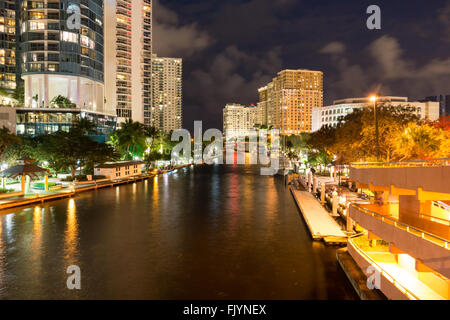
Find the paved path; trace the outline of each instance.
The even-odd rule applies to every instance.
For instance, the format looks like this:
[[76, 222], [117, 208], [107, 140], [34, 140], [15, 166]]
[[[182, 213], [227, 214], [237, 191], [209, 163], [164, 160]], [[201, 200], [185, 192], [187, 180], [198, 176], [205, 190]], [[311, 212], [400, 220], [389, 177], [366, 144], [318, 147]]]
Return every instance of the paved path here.
[[312, 194], [305, 191], [300, 191], [290, 188], [296, 202], [304, 218], [314, 240], [319, 240], [330, 237], [345, 239], [347, 238], [346, 234], [342, 231], [339, 225], [328, 213], [321, 205], [319, 202]]

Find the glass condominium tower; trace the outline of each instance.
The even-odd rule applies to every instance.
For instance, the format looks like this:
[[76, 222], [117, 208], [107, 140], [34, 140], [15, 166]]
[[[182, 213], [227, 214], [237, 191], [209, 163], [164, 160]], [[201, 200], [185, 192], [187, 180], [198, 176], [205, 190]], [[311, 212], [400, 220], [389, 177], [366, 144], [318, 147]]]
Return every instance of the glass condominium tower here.
[[110, 108], [115, 108], [118, 122], [124, 122], [127, 118], [147, 125], [151, 125], [152, 89], [152, 0], [104, 0], [105, 20], [105, 78], [107, 79], [105, 89], [106, 105]]
[[16, 66], [16, 23], [15, 0], [2, 0], [0, 3], [0, 87], [8, 90], [12, 90], [16, 88], [17, 75]]
[[53, 98], [60, 95], [68, 98], [79, 108], [95, 112], [104, 112], [113, 114], [114, 110], [108, 110], [104, 108], [104, 81], [103, 64], [104, 58], [103, 19], [103, 0], [52, 0], [30, 1], [20, 0], [18, 9], [21, 39], [20, 44], [20, 57], [22, 77], [24, 81], [25, 99], [25, 106], [33, 108], [46, 108], [51, 107], [51, 102]]

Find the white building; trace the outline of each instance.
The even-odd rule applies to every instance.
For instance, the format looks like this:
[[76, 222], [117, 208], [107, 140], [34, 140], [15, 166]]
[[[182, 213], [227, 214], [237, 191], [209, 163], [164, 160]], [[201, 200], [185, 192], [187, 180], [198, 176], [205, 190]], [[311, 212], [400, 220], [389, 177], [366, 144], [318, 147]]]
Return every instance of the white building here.
[[[365, 97], [366, 98], [348, 98], [334, 101], [333, 105], [329, 106], [313, 108], [312, 111], [312, 131], [314, 132], [319, 130], [323, 125], [334, 126], [338, 124], [340, 119], [351, 113], [356, 109], [361, 109], [367, 107], [373, 107], [373, 102], [371, 102], [369, 98]], [[409, 102], [407, 97], [382, 96], [384, 97], [378, 97], [377, 103], [377, 107], [385, 105], [407, 107], [421, 119], [426, 119], [434, 121], [439, 119], [439, 103], [430, 101], [424, 102]]]
[[119, 122], [129, 119], [150, 125], [151, 113], [151, 71], [152, 65], [151, 61], [152, 55], [152, 0], [105, 0], [104, 4], [105, 72], [105, 97], [107, 109], [115, 109]]
[[94, 174], [104, 176], [108, 179], [113, 180], [126, 178], [136, 176], [142, 174], [145, 164], [144, 162], [140, 161], [121, 161], [119, 162], [114, 162], [106, 163], [95, 168], [94, 170]]
[[22, 76], [24, 83], [24, 102], [26, 107], [35, 108], [46, 108], [51, 107], [53, 99], [58, 96], [67, 97], [78, 108], [94, 112], [108, 112], [104, 107], [104, 64], [103, 11], [102, 2], [90, 0], [83, 1], [79, 4], [70, 3], [69, 7], [81, 7], [82, 17], [79, 29], [67, 29], [66, 21], [60, 1], [49, 1], [33, 2], [21, 0], [17, 2], [20, 13], [19, 25], [20, 31], [20, 57]]
[[158, 57], [154, 54], [152, 57], [152, 95], [153, 99], [151, 113], [151, 125], [167, 133], [173, 130], [180, 129], [182, 128], [182, 58], [176, 58]]
[[243, 136], [247, 136], [250, 129], [254, 128], [254, 127], [257, 122], [258, 115], [256, 107], [249, 107], [244, 105], [236, 104], [230, 103], [232, 104], [227, 104], [223, 110], [223, 129], [226, 136], [232, 138]]

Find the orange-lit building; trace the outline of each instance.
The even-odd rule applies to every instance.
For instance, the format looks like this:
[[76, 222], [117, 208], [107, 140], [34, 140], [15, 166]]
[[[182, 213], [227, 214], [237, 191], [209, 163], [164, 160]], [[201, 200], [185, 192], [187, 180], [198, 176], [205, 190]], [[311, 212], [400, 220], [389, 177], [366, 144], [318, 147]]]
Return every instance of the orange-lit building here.
[[274, 127], [276, 129], [280, 129], [283, 134], [288, 135], [296, 135], [305, 132], [311, 132], [312, 128], [312, 109], [315, 107], [323, 107], [323, 72], [300, 69], [297, 70], [282, 70], [272, 81], [264, 87], [259, 89], [260, 99], [258, 106], [258, 116], [260, 124]]
[[378, 271], [379, 289], [388, 299], [450, 299], [450, 159], [393, 163], [370, 163], [352, 164], [350, 170], [350, 179], [356, 182], [358, 188], [371, 190], [376, 196], [374, 201], [363, 203], [352, 203], [349, 210], [348, 227], [356, 226], [358, 231], [362, 231], [364, 235], [350, 239], [348, 243], [348, 251], [363, 272], [372, 275], [368, 268]]

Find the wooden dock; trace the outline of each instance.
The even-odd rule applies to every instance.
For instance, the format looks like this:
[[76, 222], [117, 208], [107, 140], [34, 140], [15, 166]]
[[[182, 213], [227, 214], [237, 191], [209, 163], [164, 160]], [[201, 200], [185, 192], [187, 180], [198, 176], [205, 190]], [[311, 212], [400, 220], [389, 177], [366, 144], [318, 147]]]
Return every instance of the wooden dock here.
[[309, 192], [296, 190], [291, 185], [290, 190], [303, 217], [309, 230], [313, 240], [322, 240], [326, 243], [332, 245], [346, 244], [347, 240], [347, 236], [342, 230], [339, 225], [321, 205], [317, 199]]

